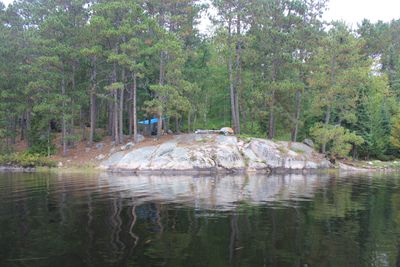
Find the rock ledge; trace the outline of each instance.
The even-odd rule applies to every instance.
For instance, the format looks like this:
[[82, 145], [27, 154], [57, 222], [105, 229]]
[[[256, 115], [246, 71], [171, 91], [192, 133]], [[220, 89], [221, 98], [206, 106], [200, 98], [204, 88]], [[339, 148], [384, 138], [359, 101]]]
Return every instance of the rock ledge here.
[[240, 139], [234, 136], [227, 136], [212, 134], [186, 134], [176, 136], [171, 140], [160, 145], [135, 148], [111, 154], [106, 160], [102, 161], [99, 167], [104, 170], [115, 172], [126, 172], [143, 173], [147, 172], [164, 173], [199, 173], [203, 172], [212, 173], [243, 173], [248, 172], [267, 173], [273, 171], [298, 171], [324, 169], [333, 167], [322, 155], [316, 152], [310, 147], [301, 143], [279, 142], [256, 138]]

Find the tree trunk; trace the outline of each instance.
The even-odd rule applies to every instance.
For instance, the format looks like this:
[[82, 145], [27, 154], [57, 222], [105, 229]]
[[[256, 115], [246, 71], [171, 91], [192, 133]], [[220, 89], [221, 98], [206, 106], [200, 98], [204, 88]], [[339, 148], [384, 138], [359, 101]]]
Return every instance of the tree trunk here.
[[[128, 134], [130, 139], [132, 139], [133, 131], [133, 86], [134, 85], [130, 86], [129, 94], [128, 109], [128, 124], [129, 122], [128, 129]], [[133, 77], [133, 72], [132, 74], [132, 79]]]
[[80, 109], [80, 126], [82, 134], [82, 141], [86, 141], [87, 137], [86, 136], [86, 130], [85, 119], [86, 115], [83, 109], [81, 107]]
[[13, 116], [15, 115], [11, 116], [10, 125], [10, 129], [9, 127], [11, 134], [12, 132], [10, 139], [11, 144], [15, 144], [16, 143], [16, 139], [17, 123], [17, 116]]
[[[332, 57], [331, 68], [331, 89], [335, 84], [335, 74], [336, 58], [336, 54], [334, 53]], [[327, 126], [329, 125], [332, 109], [332, 104], [331, 106], [332, 99], [331, 99], [327, 101], [328, 103], [327, 110], [325, 116], [325, 123], [324, 121], [325, 126]], [[325, 154], [326, 152], [326, 143], [322, 144], [322, 153]]]
[[191, 120], [190, 122], [191, 118], [191, 114], [189, 110], [188, 115], [188, 133], [192, 132], [191, 131], [190, 128], [191, 130]]
[[275, 116], [274, 111], [275, 93], [275, 89], [272, 90], [271, 101], [269, 107], [270, 108], [269, 117], [269, 128], [268, 137], [269, 139], [273, 139], [275, 136]]
[[[116, 144], [120, 144], [119, 126], [119, 121], [118, 119], [119, 115], [118, 108], [119, 110], [118, 99], [118, 89], [114, 89], [116, 90], [113, 90], [114, 101], [113, 114], [113, 122], [114, 130], [115, 142]], [[115, 62], [113, 65], [112, 79], [112, 83], [116, 83], [117, 77], [117, 71], [116, 69], [117, 67]]]
[[120, 144], [119, 134], [118, 121], [118, 113], [119, 115], [118, 108], [118, 90], [115, 90], [114, 93], [114, 107], [113, 116], [114, 114], [113, 120], [114, 132], [115, 138], [115, 142], [116, 144]]
[[295, 101], [296, 105], [295, 112], [295, 122], [292, 132], [292, 140], [293, 142], [297, 142], [298, 134], [298, 130], [300, 117], [301, 107], [301, 91], [299, 90], [296, 91]]
[[179, 126], [179, 119], [177, 115], [175, 118], [175, 129], [176, 133], [180, 133]]
[[[327, 110], [325, 116], [325, 120], [324, 125], [326, 126], [328, 125], [330, 121], [331, 111], [331, 106], [330, 104], [327, 108]], [[324, 155], [326, 152], [326, 143], [323, 143], [322, 146], [321, 151]]]
[[203, 109], [204, 114], [203, 112], [203, 118], [204, 128], [207, 124], [207, 119], [208, 103], [208, 97], [206, 93], [205, 100], [205, 107], [207, 108]]
[[195, 131], [196, 127], [195, 129], [196, 126], [197, 120], [197, 112], [195, 112], [192, 126], [193, 131]]
[[27, 136], [26, 140], [27, 138], [28, 147], [31, 147], [31, 141], [29, 137], [29, 134], [31, 130], [31, 112], [30, 108], [29, 108], [26, 113], [26, 126], [27, 132]]
[[[122, 144], [124, 142], [123, 129], [123, 113], [124, 95], [124, 89], [125, 85], [120, 89], [119, 110], [119, 139]], [[124, 81], [125, 78], [124, 77], [125, 76], [123, 73], [123, 76], [122, 80]], [[124, 73], [124, 71], [122, 72]]]
[[158, 138], [159, 140], [162, 135], [162, 117], [163, 115], [161, 111], [159, 111], [158, 116], [157, 131], [157, 140]]
[[[160, 58], [159, 79], [159, 84], [160, 86], [164, 86], [165, 72], [165, 52], [161, 50], [160, 54]], [[162, 1], [160, 3], [159, 20], [159, 24], [163, 29], [165, 26], [165, 9], [164, 2]], [[162, 119], [163, 107], [161, 106], [158, 111], [157, 135], [157, 139], [161, 138], [162, 124]], [[160, 102], [162, 103], [164, 99], [161, 99], [161, 95], [157, 97], [160, 98]]]
[[[69, 112], [71, 116], [70, 125], [71, 126], [67, 127], [67, 135], [70, 136], [74, 136], [75, 132], [74, 131], [74, 113], [73, 115], [74, 109], [73, 109], [70, 111]], [[71, 63], [72, 67], [72, 86], [71, 90], [72, 92], [76, 92], [76, 82], [75, 77], [76, 69], [75, 62], [73, 62]], [[74, 147], [75, 144], [74, 139], [70, 139], [67, 143], [68, 148], [70, 148]], [[73, 106], [73, 103], [71, 103], [71, 106]], [[74, 100], [73, 98], [72, 101]]]
[[63, 77], [62, 76], [61, 87], [61, 92], [63, 97], [62, 104], [62, 154], [64, 157], [67, 156], [67, 130], [65, 110], [66, 105], [65, 100], [65, 95], [66, 93], [64, 73], [62, 73]]
[[95, 132], [96, 126], [96, 90], [97, 72], [96, 61], [97, 59], [95, 55], [92, 60], [92, 68], [91, 83], [90, 98], [90, 128], [89, 141], [89, 145], [91, 146], [93, 145]]
[[269, 105], [270, 112], [269, 113], [269, 120], [268, 137], [269, 139], [273, 139], [275, 136], [275, 112], [274, 114], [275, 108], [275, 95], [276, 91], [275, 87], [276, 77], [276, 64], [275, 60], [273, 60], [272, 65], [272, 77], [273, 87], [271, 95], [271, 99]]
[[239, 128], [241, 128], [241, 131], [243, 127], [243, 131], [246, 132], [247, 130], [247, 113], [246, 109], [242, 106], [241, 111], [242, 109], [242, 126], [244, 126]]
[[[160, 67], [159, 80], [159, 84], [160, 86], [164, 86], [165, 70], [165, 64], [164, 59], [165, 61], [165, 55], [164, 51], [161, 51], [160, 56]], [[162, 126], [162, 108], [164, 107], [159, 107], [160, 110], [158, 112], [158, 120], [159, 118], [157, 125], [157, 138], [158, 140], [161, 136]], [[160, 99], [161, 101], [162, 104], [162, 99]]]
[[251, 128], [252, 133], [254, 130], [255, 115], [253, 111], [251, 110], [250, 111]]
[[50, 157], [51, 151], [51, 127], [50, 123], [51, 125], [50, 121], [48, 124], [47, 131], [47, 157]]
[[26, 117], [27, 113], [25, 112], [24, 111], [21, 117], [20, 126], [21, 130], [20, 137], [21, 142], [22, 141], [26, 139]]
[[[108, 134], [112, 136], [112, 140], [115, 141], [115, 137], [114, 118], [114, 111], [113, 113], [114, 105], [114, 101], [110, 101], [110, 103], [108, 103]], [[113, 94], [112, 95], [113, 97]]]
[[137, 133], [138, 135], [137, 127], [138, 123], [137, 122], [137, 78], [136, 73], [134, 73], [132, 74], [133, 78], [133, 100], [132, 98], [133, 104], [133, 134], [134, 142], [137, 142]]
[[170, 118], [169, 117], [165, 120], [167, 121], [164, 121], [164, 129], [165, 133], [168, 133], [169, 131]]
[[240, 124], [239, 103], [239, 92], [241, 85], [242, 81], [241, 76], [241, 53], [242, 53], [240, 36], [241, 32], [241, 19], [240, 14], [237, 15], [236, 30], [237, 35], [236, 54], [236, 63], [235, 61], [236, 67], [236, 80], [234, 90], [234, 97], [235, 103], [234, 107], [235, 109], [236, 127], [235, 132], [236, 134], [240, 134], [241, 130]]
[[236, 115], [236, 111], [235, 98], [236, 100], [235, 89], [234, 84], [233, 73], [232, 44], [232, 29], [231, 31], [232, 24], [232, 20], [233, 19], [229, 18], [228, 23], [228, 52], [229, 50], [228, 59], [228, 67], [229, 77], [230, 91], [230, 95], [232, 123], [233, 128], [235, 132], [235, 134], [238, 130], [237, 120]]

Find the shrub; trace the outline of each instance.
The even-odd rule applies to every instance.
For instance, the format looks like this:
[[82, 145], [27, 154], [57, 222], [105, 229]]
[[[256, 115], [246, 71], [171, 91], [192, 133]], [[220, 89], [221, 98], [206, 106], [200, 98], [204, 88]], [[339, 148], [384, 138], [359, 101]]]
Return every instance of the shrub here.
[[392, 161], [396, 159], [396, 157], [392, 155], [378, 155], [378, 160], [385, 161]]
[[93, 141], [97, 143], [97, 142], [101, 142], [103, 140], [104, 136], [96, 132], [93, 137]]
[[32, 145], [27, 151], [26, 153], [28, 154], [35, 155], [39, 155], [44, 156], [51, 155], [55, 154], [57, 150], [55, 145], [54, 144], [50, 144], [50, 146], [47, 141], [41, 141], [43, 140], [33, 143]]
[[324, 144], [327, 146], [329, 154], [334, 158], [343, 158], [347, 156], [351, 150], [353, 146], [358, 146], [364, 143], [364, 139], [360, 136], [359, 136], [345, 128], [340, 126], [329, 125], [325, 125], [318, 123], [313, 127], [312, 127], [310, 132], [315, 141], [319, 146]]
[[33, 154], [25, 152], [26, 153], [19, 153], [0, 155], [0, 165], [16, 166], [27, 167], [55, 167], [56, 163], [50, 159], [46, 157], [44, 157], [39, 154]]
[[400, 149], [400, 115], [398, 115], [393, 118], [391, 133], [390, 141], [393, 146], [398, 149]]

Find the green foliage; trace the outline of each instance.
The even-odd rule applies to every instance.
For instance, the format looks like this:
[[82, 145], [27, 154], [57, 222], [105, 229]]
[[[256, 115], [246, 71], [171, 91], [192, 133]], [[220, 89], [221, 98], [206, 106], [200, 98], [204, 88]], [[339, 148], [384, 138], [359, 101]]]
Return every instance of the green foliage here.
[[118, 90], [123, 89], [124, 86], [123, 83], [119, 82], [115, 82], [117, 83], [113, 83], [107, 86], [105, 86], [105, 89], [109, 91]]
[[[30, 146], [29, 152], [47, 155], [56, 152], [53, 143], [56, 135], [61, 135], [64, 148], [80, 140], [72, 130], [95, 119], [94, 128], [115, 136], [117, 131], [121, 135], [133, 121], [133, 87], [136, 93], [137, 120], [155, 116], [168, 117], [170, 125], [189, 132], [198, 129], [219, 129], [232, 124], [232, 110], [238, 110], [241, 134], [279, 140], [300, 140], [314, 134], [333, 156], [344, 156], [351, 143], [361, 143], [350, 138], [352, 132], [365, 141], [357, 146], [355, 154], [363, 158], [398, 155], [399, 151], [389, 137], [396, 134], [398, 103], [400, 96], [400, 45], [399, 41], [400, 21], [372, 23], [364, 20], [357, 33], [342, 23], [332, 22], [328, 29], [321, 19], [327, 1], [283, 1], [238, 1], [215, 0], [209, 2], [219, 15], [213, 22], [215, 31], [209, 35], [201, 35], [196, 26], [202, 13], [208, 7], [196, 0], [148, 1], [123, 0], [101, 1], [35, 1], [21, 0], [0, 9], [0, 150], [12, 150], [12, 145], [20, 134]], [[338, 126], [315, 127], [321, 123]], [[335, 132], [340, 137], [336, 141], [331, 139]], [[102, 137], [95, 134], [94, 141], [100, 141]]]
[[309, 134], [313, 137], [317, 145], [327, 145], [330, 156], [334, 158], [342, 158], [347, 157], [353, 146], [357, 146], [361, 145], [364, 141], [362, 137], [357, 135], [341, 126], [325, 125], [319, 123], [312, 127]]
[[38, 115], [33, 118], [31, 124], [31, 129], [27, 133], [27, 139], [31, 144], [29, 147], [27, 152], [31, 154], [38, 154], [44, 156], [49, 156], [55, 154], [57, 150], [55, 146], [52, 141], [54, 137], [49, 128], [50, 127], [46, 121], [43, 117]]
[[54, 144], [48, 144], [50, 143], [46, 140], [37, 140], [28, 148], [27, 153], [30, 154], [45, 156], [52, 155], [56, 154], [57, 150]]
[[398, 115], [393, 118], [393, 120], [391, 132], [390, 141], [393, 146], [398, 149], [400, 149], [400, 115]]
[[103, 140], [104, 136], [101, 134], [96, 132], [94, 135], [93, 140], [95, 142], [101, 142]]
[[7, 166], [32, 167], [56, 167], [56, 163], [48, 158], [43, 156], [39, 154], [34, 154], [26, 152], [24, 153], [16, 153], [10, 154], [0, 155], [0, 165]]

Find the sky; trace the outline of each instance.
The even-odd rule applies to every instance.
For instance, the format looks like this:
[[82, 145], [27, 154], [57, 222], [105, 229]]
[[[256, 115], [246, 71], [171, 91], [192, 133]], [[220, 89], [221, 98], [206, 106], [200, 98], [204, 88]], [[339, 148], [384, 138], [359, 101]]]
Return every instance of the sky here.
[[324, 15], [324, 19], [328, 21], [333, 20], [342, 20], [351, 26], [356, 27], [358, 22], [361, 22], [365, 17], [373, 22], [380, 20], [385, 21], [389, 21], [393, 19], [400, 19], [400, 0], [331, 0], [329, 5], [329, 9]]
[[[329, 6], [329, 10], [324, 14], [324, 19], [328, 21], [333, 20], [342, 20], [346, 22], [350, 26], [356, 27], [358, 22], [360, 22], [365, 18], [369, 19], [373, 22], [380, 20], [387, 21], [400, 18], [400, 0], [330, 0]], [[204, 28], [208, 27], [208, 22], [204, 21], [200, 27]], [[14, 0], [0, 0], [1, 1], [6, 4], [10, 3]]]

